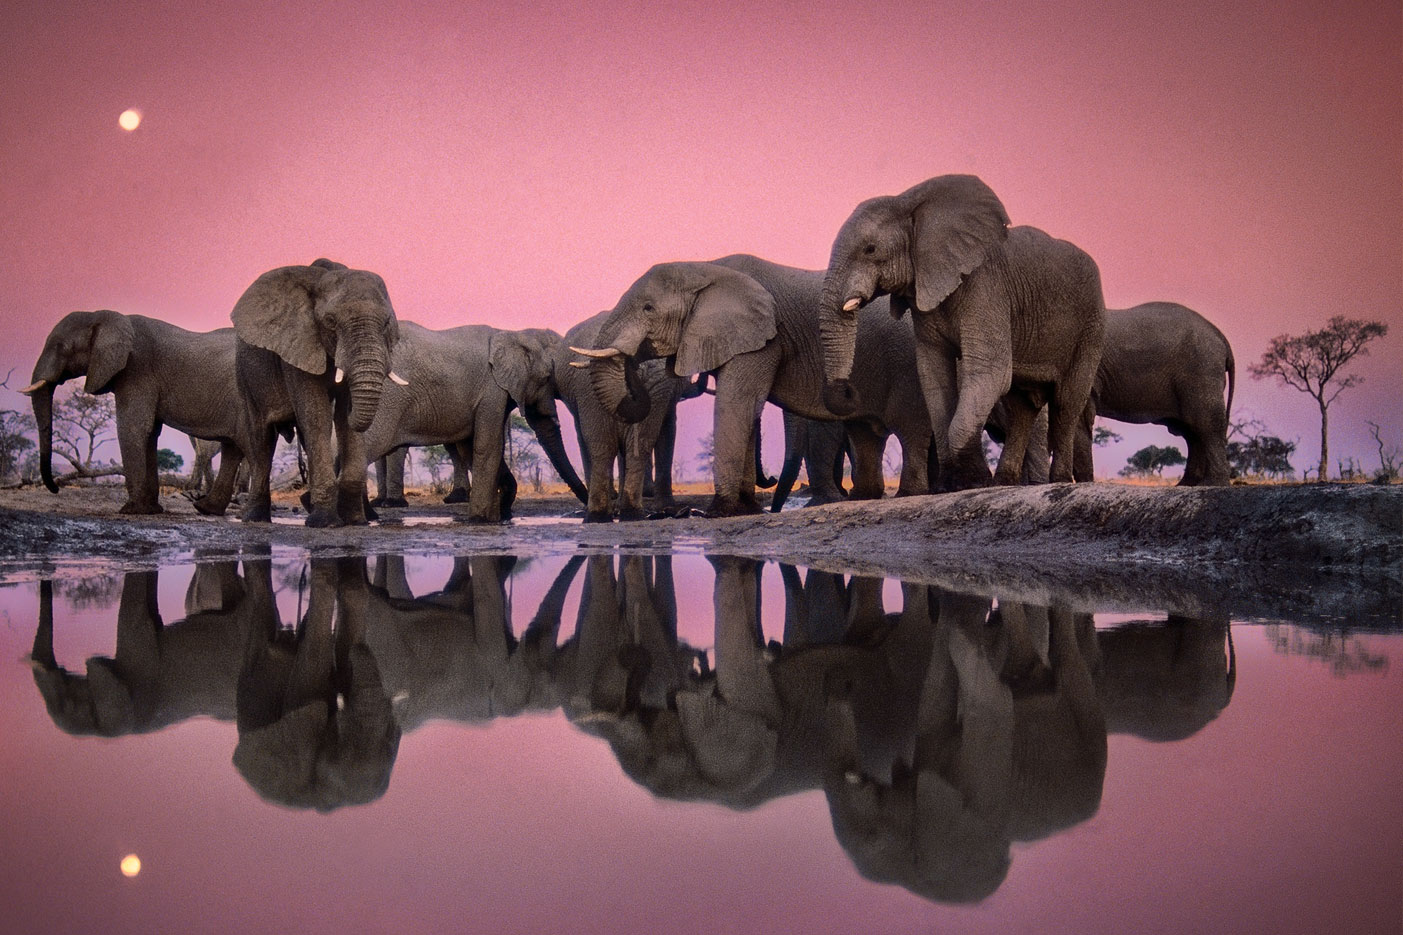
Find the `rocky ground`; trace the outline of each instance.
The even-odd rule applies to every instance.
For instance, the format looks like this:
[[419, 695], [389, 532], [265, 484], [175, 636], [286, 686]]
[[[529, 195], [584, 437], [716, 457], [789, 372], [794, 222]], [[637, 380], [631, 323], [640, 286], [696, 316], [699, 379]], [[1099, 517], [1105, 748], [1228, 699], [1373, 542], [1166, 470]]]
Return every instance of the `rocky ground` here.
[[[722, 553], [780, 560], [829, 570], [886, 575], [1043, 603], [1060, 602], [1080, 607], [1305, 620], [1351, 626], [1398, 626], [1403, 599], [1403, 488], [1342, 484], [1185, 489], [1097, 484], [975, 490], [956, 494], [843, 504], [723, 520], [688, 518], [588, 526], [569, 516], [579, 505], [565, 496], [523, 496], [512, 524], [487, 526], [462, 523], [464, 506], [447, 507], [430, 495], [415, 497], [409, 509], [383, 511], [383, 522], [365, 527], [308, 530], [291, 499], [277, 506], [275, 524], [256, 525], [199, 516], [180, 494], [170, 492], [162, 516], [117, 516], [121, 487], [64, 488], [57, 496], [35, 488], [0, 491], [0, 581], [90, 572], [94, 563], [118, 569], [177, 562], [196, 550], [207, 555], [231, 555], [250, 545], [364, 553], [573, 552], [617, 549]], [[700, 508], [707, 498], [695, 494], [685, 500]]]

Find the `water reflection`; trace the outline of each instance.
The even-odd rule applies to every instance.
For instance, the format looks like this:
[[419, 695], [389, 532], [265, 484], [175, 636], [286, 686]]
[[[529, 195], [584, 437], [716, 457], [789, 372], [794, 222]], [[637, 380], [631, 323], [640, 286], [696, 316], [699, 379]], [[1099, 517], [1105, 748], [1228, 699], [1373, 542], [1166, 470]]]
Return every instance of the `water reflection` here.
[[[662, 798], [708, 801], [741, 811], [805, 789], [825, 796], [835, 836], [862, 875], [944, 902], [976, 902], [994, 892], [1009, 872], [1015, 842], [1034, 841], [1086, 822], [1101, 806], [1109, 730], [1159, 741], [1185, 739], [1214, 719], [1232, 699], [1236, 668], [1228, 620], [1174, 617], [1099, 630], [1088, 613], [741, 559], [713, 556], [713, 610], [686, 608], [711, 622], [709, 646], [681, 639], [671, 556], [575, 556], [561, 566], [520, 636], [514, 634], [508, 583], [519, 562], [511, 556], [457, 557], [441, 589], [415, 596], [401, 556], [321, 558], [278, 569], [278, 579], [295, 581], [299, 609], [286, 620], [278, 605], [273, 558], [266, 552], [196, 566], [180, 620], [165, 625], [157, 606], [157, 571], [129, 573], [121, 583], [114, 655], [89, 659], [84, 676], [67, 672], [54, 657], [53, 585], [44, 581], [32, 654], [35, 683], [55, 724], [68, 733], [113, 736], [154, 731], [198, 715], [235, 723], [234, 767], [270, 803], [322, 811], [371, 802], [385, 794], [403, 735], [434, 719], [471, 723], [557, 709], [577, 727], [606, 741], [627, 777]], [[767, 574], [783, 592], [783, 638], [767, 641], [762, 619]], [[579, 607], [572, 631], [563, 626], [568, 597], [578, 587]]]

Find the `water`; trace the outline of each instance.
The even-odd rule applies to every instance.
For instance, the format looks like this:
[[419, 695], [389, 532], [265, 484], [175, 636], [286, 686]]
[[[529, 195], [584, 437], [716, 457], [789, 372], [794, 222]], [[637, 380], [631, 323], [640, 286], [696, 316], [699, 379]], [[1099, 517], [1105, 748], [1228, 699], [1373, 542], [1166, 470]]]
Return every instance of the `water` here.
[[[50, 582], [1, 587], [0, 758], [8, 778], [1, 893], [8, 931], [599, 932], [1395, 932], [1403, 915], [1399, 634], [1124, 613], [1095, 615], [740, 559], [630, 556], [319, 559], [277, 549], [236, 563], [193, 564], [121, 576], [74, 564]], [[119, 866], [132, 853], [142, 864], [131, 878]]]

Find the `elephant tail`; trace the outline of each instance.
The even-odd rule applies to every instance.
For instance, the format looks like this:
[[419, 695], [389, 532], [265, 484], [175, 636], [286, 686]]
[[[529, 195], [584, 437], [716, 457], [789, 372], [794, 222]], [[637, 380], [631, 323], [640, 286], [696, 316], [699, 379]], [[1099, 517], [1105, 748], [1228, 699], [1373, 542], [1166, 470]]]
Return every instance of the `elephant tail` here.
[[1230, 420], [1235, 387], [1235, 361], [1230, 344], [1224, 339], [1226, 351], [1225, 369], [1227, 376], [1227, 398], [1225, 416]]

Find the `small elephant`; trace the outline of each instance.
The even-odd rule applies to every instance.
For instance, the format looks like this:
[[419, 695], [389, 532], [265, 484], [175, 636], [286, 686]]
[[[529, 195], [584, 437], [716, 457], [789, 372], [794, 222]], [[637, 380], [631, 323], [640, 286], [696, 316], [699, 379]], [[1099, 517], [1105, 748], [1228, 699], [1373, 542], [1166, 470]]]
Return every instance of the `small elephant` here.
[[754, 421], [766, 399], [803, 417], [829, 421], [845, 418], [861, 465], [871, 465], [854, 479], [854, 498], [882, 497], [881, 451], [886, 431], [898, 434], [904, 450], [901, 495], [927, 492], [926, 465], [930, 424], [921, 404], [911, 341], [901, 338], [906, 326], [876, 308], [862, 315], [860, 380], [871, 380], [867, 402], [849, 413], [837, 414], [824, 404], [816, 316], [821, 301], [822, 273], [778, 265], [754, 256], [738, 254], [711, 262], [660, 263], [633, 284], [601, 326], [594, 347], [571, 347], [592, 358], [591, 380], [605, 409], [630, 422], [647, 414], [646, 398], [633, 389], [639, 359], [673, 359], [673, 372], [680, 376], [716, 372], [714, 443], [715, 493], [707, 515], [720, 516], [759, 512], [754, 489]]
[[[409, 446], [400, 446], [374, 462], [377, 495], [369, 501], [371, 507], [407, 508], [409, 504], [405, 497], [404, 477]], [[471, 483], [468, 462], [460, 450], [460, 442], [444, 446], [452, 465], [452, 486], [448, 494], [443, 497], [443, 503], [448, 504], [468, 502]], [[508, 518], [515, 501], [518, 487], [515, 477], [504, 461], [498, 473], [499, 506], [501, 517]]]
[[250, 464], [251, 493], [243, 515], [245, 522], [271, 520], [270, 475], [277, 431], [293, 422], [307, 455], [310, 504], [306, 525], [318, 527], [365, 523], [365, 444], [362, 434], [373, 423], [386, 379], [397, 380], [390, 370], [391, 355], [398, 338], [398, 324], [384, 281], [377, 274], [321, 259], [310, 265], [277, 268], [260, 276], [239, 299], [231, 315], [236, 333], [235, 375], [244, 418], [244, 449]]
[[593, 347], [610, 312], [605, 310], [569, 329], [557, 355], [556, 372], [559, 395], [575, 421], [585, 473], [588, 479], [586, 522], [608, 522], [612, 517], [613, 466], [617, 458], [620, 464], [618, 518], [625, 521], [644, 518], [643, 497], [648, 473], [654, 475], [654, 506], [665, 511], [675, 508], [671, 484], [671, 460], [676, 428], [676, 406], [680, 400], [696, 393], [687, 380], [671, 374], [663, 360], [651, 360], [628, 366], [630, 389], [646, 399], [645, 417], [635, 423], [624, 421], [606, 409], [591, 387], [588, 367], [575, 366], [573, 347]]
[[847, 500], [847, 492], [843, 487], [843, 461], [845, 457], [852, 459], [852, 451], [845, 423], [810, 420], [786, 411], [783, 416], [785, 436], [785, 457], [771, 502], [770, 511], [776, 513], [781, 511], [795, 483], [801, 464], [807, 470], [809, 499], [804, 506], [815, 506]]
[[395, 352], [395, 370], [405, 375], [409, 385], [386, 384], [379, 412], [365, 435], [366, 454], [372, 461], [402, 445], [458, 445], [456, 455], [477, 478], [499, 478], [499, 483], [474, 483], [469, 492], [469, 522], [493, 522], [501, 520], [506, 421], [513, 406], [518, 407], [536, 434], [552, 465], [583, 503], [587, 492], [565, 453], [556, 409], [557, 381], [556, 360], [562, 337], [546, 329], [505, 330], [486, 325], [468, 325], [435, 331], [407, 321], [401, 323], [401, 341]]
[[[1050, 406], [1051, 480], [1073, 481], [1074, 438], [1091, 391], [1101, 352], [1105, 315], [1099, 272], [1093, 260], [1077, 247], [1029, 226], [1010, 229], [1004, 207], [992, 190], [975, 176], [934, 177], [898, 195], [868, 199], [856, 208], [836, 236], [824, 285], [820, 315], [826, 404], [840, 416], [853, 411], [861, 396], [852, 386], [858, 311], [880, 295], [890, 295], [893, 315], [913, 311], [917, 362], [940, 463], [956, 465], [952, 486], [971, 486], [985, 481], [979, 435], [995, 403], [1007, 394], [1011, 407], [1008, 439], [994, 481], [1017, 484], [1033, 417], [1044, 403]], [[971, 464], [979, 466], [971, 480], [962, 472]]]
[[1095, 416], [1136, 424], [1160, 424], [1187, 441], [1188, 455], [1181, 486], [1223, 486], [1229, 484], [1230, 472], [1226, 452], [1228, 425], [1235, 383], [1235, 363], [1230, 343], [1217, 327], [1193, 310], [1175, 303], [1151, 302], [1128, 309], [1107, 311], [1104, 347], [1092, 391], [1091, 402], [1076, 440], [1076, 480], [1093, 480], [1091, 437]]
[[84, 391], [93, 394], [112, 393], [115, 399], [118, 439], [126, 481], [127, 499], [119, 511], [125, 514], [161, 513], [156, 455], [158, 438], [163, 425], [203, 438], [218, 440], [222, 454], [219, 478], [199, 507], [203, 513], [221, 514], [232, 496], [236, 473], [243, 456], [235, 443], [241, 425], [227, 398], [235, 385], [235, 340], [233, 328], [195, 333], [150, 317], [102, 310], [73, 312], [61, 319], [49, 334], [33, 372], [32, 383], [21, 391], [30, 396], [38, 429], [41, 478], [51, 492], [59, 490], [52, 473], [53, 395], [58, 384], [75, 377], [85, 377]]

